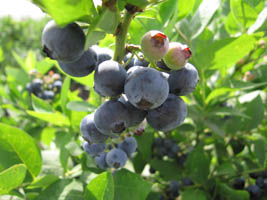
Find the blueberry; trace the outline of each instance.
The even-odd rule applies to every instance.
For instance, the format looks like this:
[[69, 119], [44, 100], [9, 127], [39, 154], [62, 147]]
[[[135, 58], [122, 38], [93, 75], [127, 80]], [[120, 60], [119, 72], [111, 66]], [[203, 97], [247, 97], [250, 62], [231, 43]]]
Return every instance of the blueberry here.
[[58, 63], [62, 70], [67, 74], [71, 76], [77, 77], [81, 77], [86, 76], [93, 72], [95, 69], [97, 65], [97, 55], [93, 49], [90, 48], [86, 51], [85, 51], [79, 59], [73, 62], [64, 62], [58, 61]]
[[153, 174], [157, 171], [152, 167], [150, 167], [149, 170], [150, 173]]
[[42, 33], [42, 42], [44, 47], [44, 51], [50, 59], [55, 59], [62, 62], [72, 62], [78, 59], [82, 56], [85, 43], [85, 36], [82, 30], [79, 26], [78, 24], [74, 23], [69, 24], [62, 28], [56, 25], [56, 23], [52, 20], [46, 24]]
[[170, 139], [165, 139], [163, 142], [163, 143], [166, 149], [167, 148], [171, 148], [173, 145], [174, 144], [172, 140]]
[[233, 186], [235, 189], [240, 189], [240, 190], [244, 189], [245, 184], [245, 180], [241, 177], [238, 177], [240, 178], [236, 178], [234, 181]]
[[94, 156], [98, 156], [105, 151], [106, 147], [106, 144], [104, 143], [95, 143], [89, 144], [88, 142], [84, 141], [83, 143], [83, 147], [84, 151], [85, 151], [90, 155], [94, 157]]
[[121, 96], [118, 100], [124, 104], [128, 112], [129, 120], [127, 123], [127, 125], [128, 127], [135, 126], [141, 123], [145, 118], [147, 114], [147, 112], [143, 110], [137, 108], [130, 103], [125, 95]]
[[133, 137], [126, 137], [124, 141], [117, 146], [126, 153], [128, 157], [131, 157], [131, 154], [135, 152], [137, 148], [137, 142], [135, 138]]
[[107, 152], [103, 152], [105, 153], [102, 153], [98, 156], [95, 157], [95, 162], [98, 167], [104, 170], [109, 168], [108, 164], [106, 162], [106, 158]]
[[260, 177], [261, 176], [261, 172], [251, 172], [253, 173], [249, 173], [249, 176], [254, 179], [256, 179]]
[[107, 153], [106, 160], [106, 164], [107, 162], [108, 166], [112, 167], [117, 168], [123, 167], [126, 163], [127, 159], [127, 157], [126, 153], [122, 150], [118, 148], [114, 148], [116, 149], [113, 149]]
[[177, 144], [173, 144], [173, 146], [171, 148], [171, 152], [172, 152], [177, 155], [177, 154], [179, 151], [179, 146]]
[[98, 61], [97, 66], [103, 62], [109, 60], [111, 60], [113, 55], [113, 53], [111, 49], [106, 48], [102, 48], [96, 45], [93, 45], [91, 48], [97, 53]]
[[173, 181], [170, 181], [169, 188], [170, 192], [170, 196], [173, 198], [175, 198], [179, 196], [179, 182], [175, 180], [171, 180]]
[[44, 90], [41, 97], [42, 99], [46, 100], [50, 99], [50, 100], [54, 98], [55, 94], [53, 91], [45, 90]]
[[127, 73], [125, 69], [117, 62], [112, 60], [108, 60], [103, 62], [96, 68], [94, 76], [94, 88], [97, 93], [102, 96], [116, 97], [120, 95], [123, 92], [124, 88], [124, 84], [127, 77]]
[[80, 124], [80, 128], [83, 138], [87, 141], [91, 143], [101, 143], [105, 142], [108, 137], [108, 136], [102, 134], [96, 127], [94, 121], [94, 114], [88, 114], [90, 115], [86, 115], [82, 120]]
[[255, 199], [260, 197], [261, 195], [261, 189], [256, 185], [249, 185], [247, 188], [248, 193], [249, 191], [250, 197], [250, 198]]
[[178, 70], [171, 71], [170, 75], [168, 79], [169, 84], [170, 88], [170, 93], [172, 93], [178, 96], [183, 96], [193, 92], [195, 89], [199, 80], [199, 77], [198, 72], [194, 66], [192, 64], [188, 63], [182, 69]]
[[29, 93], [33, 93], [33, 94], [37, 95], [37, 94], [42, 92], [42, 89], [43, 81], [40, 79], [37, 78], [33, 80], [32, 83], [28, 83], [26, 87], [29, 92]]
[[165, 56], [168, 51], [169, 46], [169, 42], [168, 37], [161, 32], [160, 31], [152, 30], [148, 32], [142, 37], [141, 44], [141, 48], [144, 55], [146, 57], [151, 60], [155, 61], [161, 59]]
[[176, 128], [182, 124], [185, 119], [187, 115], [187, 108], [185, 103], [181, 98], [176, 96], [170, 93], [166, 101], [159, 107], [155, 109], [149, 110], [147, 115], [146, 118], [149, 125], [153, 128], [160, 131], [170, 131]]
[[142, 69], [144, 67], [140, 66], [133, 66], [127, 70], [127, 75], [129, 76], [135, 71], [138, 69]]
[[261, 176], [264, 178], [267, 178], [267, 170], [261, 172]]
[[194, 182], [192, 181], [193, 180], [188, 177], [186, 177], [182, 179], [182, 182], [183, 186], [186, 186], [184, 187], [194, 185]]
[[146, 110], [156, 108], [160, 106], [167, 99], [169, 91], [169, 87], [167, 79], [162, 75], [162, 73], [152, 68], [147, 68], [143, 68], [137, 69], [130, 74], [127, 78], [125, 82], [124, 89], [124, 91], [130, 103], [140, 109]]
[[141, 59], [136, 58], [135, 60], [134, 58], [134, 66], [137, 66], [148, 67], [149, 63], [148, 61], [144, 59], [142, 54], [139, 54], [139, 58]]
[[119, 133], [121, 133], [127, 128], [127, 124], [129, 120], [128, 112], [126, 106], [125, 108], [124, 104], [119, 101], [115, 100], [110, 100], [99, 106], [94, 115], [94, 120], [96, 128], [102, 133], [109, 136], [114, 136], [118, 134]]
[[153, 142], [153, 146], [155, 147], [159, 147], [163, 145], [164, 140], [161, 138], [155, 138]]
[[256, 180], [256, 185], [261, 188], [263, 189], [264, 187], [264, 178], [260, 177], [259, 176]]
[[52, 88], [56, 88], [56, 90], [57, 92], [61, 90], [62, 85], [62, 81], [61, 80], [57, 80], [52, 84]]

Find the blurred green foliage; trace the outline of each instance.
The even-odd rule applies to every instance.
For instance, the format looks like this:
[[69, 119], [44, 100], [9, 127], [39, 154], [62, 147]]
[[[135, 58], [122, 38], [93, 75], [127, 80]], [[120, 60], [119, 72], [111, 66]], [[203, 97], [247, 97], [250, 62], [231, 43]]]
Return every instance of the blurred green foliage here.
[[29, 19], [19, 20], [12, 19], [10, 16], [0, 18], [0, 28], [1, 32], [0, 43], [0, 69], [3, 73], [3, 69], [6, 65], [13, 66], [17, 66], [17, 63], [13, 55], [13, 51], [14, 52], [22, 57], [27, 56], [29, 50], [34, 51], [39, 59], [43, 58], [42, 54], [41, 35], [43, 27], [49, 19], [45, 18], [38, 20]]

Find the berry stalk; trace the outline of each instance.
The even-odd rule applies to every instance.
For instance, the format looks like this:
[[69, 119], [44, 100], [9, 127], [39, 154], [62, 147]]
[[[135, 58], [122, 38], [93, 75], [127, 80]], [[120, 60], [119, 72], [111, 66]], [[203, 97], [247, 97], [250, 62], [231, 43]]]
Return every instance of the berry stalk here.
[[123, 19], [122, 23], [119, 24], [117, 29], [115, 45], [116, 46], [115, 49], [113, 60], [115, 60], [119, 62], [121, 62], [126, 53], [125, 44], [129, 26], [132, 19], [134, 15], [134, 13], [129, 13], [131, 12], [127, 11], [126, 12]]

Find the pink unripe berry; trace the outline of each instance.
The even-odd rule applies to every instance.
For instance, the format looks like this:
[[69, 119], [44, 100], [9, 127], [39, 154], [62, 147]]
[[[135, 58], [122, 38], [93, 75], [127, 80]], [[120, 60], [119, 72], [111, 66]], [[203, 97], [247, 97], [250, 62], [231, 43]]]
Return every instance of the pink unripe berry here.
[[175, 70], [181, 69], [187, 62], [187, 61], [191, 56], [191, 52], [188, 46], [186, 45], [184, 45], [178, 42], [172, 42], [169, 44], [169, 48], [167, 53], [164, 57], [163, 59], [168, 68]]
[[169, 41], [167, 36], [161, 32], [156, 30], [151, 30], [144, 35], [141, 42], [141, 48], [145, 57], [147, 57], [149, 60], [154, 61], [162, 59], [168, 51], [169, 45]]

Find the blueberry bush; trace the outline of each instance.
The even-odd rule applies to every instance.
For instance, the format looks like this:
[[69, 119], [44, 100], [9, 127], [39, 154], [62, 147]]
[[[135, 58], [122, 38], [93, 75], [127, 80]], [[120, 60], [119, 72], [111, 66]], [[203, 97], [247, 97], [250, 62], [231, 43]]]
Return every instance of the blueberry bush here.
[[[7, 29], [1, 30], [5, 35], [0, 37], [0, 64], [1, 68], [0, 95], [0, 199], [27, 200], [126, 200], [267, 200], [267, 47], [267, 2], [263, 0], [106, 0], [99, 1], [87, 0], [69, 1], [65, 0], [31, 0], [48, 15], [49, 19], [43, 23], [36, 39], [30, 41], [23, 37], [28, 45], [17, 49], [13, 49], [14, 38], [7, 34]], [[31, 28], [23, 25], [23, 29]]]

